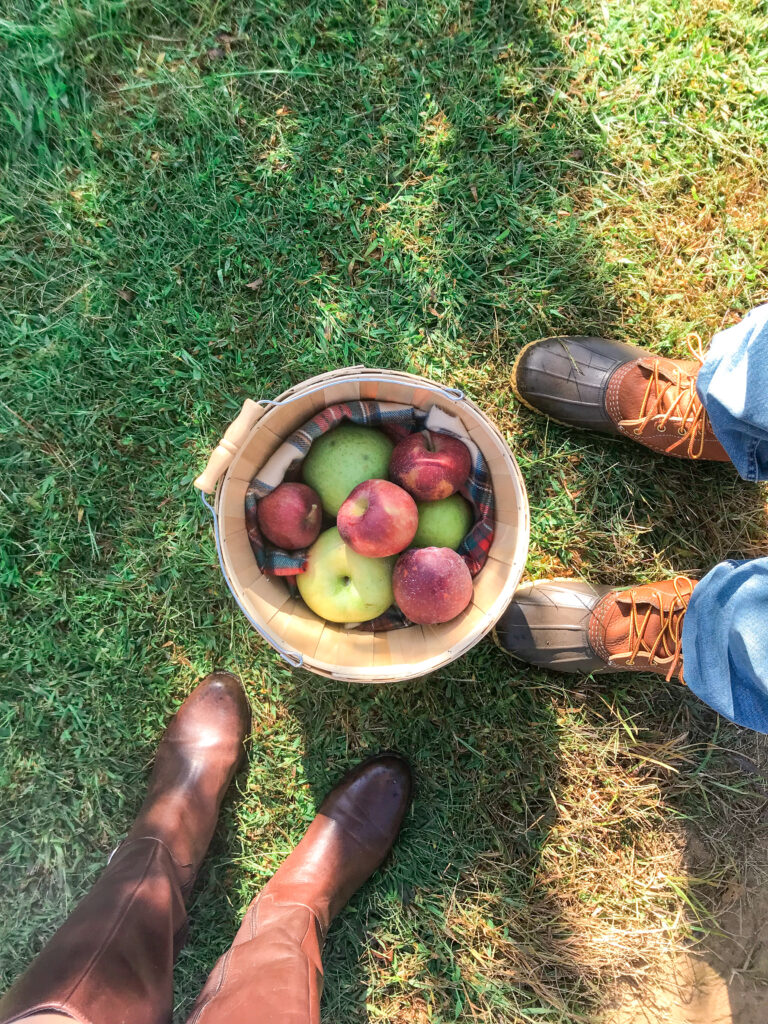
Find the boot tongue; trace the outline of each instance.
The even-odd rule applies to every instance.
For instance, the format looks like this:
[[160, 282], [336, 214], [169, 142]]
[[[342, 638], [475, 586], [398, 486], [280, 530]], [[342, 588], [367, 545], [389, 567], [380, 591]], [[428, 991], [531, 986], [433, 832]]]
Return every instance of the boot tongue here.
[[[659, 599], [658, 591], [651, 588], [639, 587], [634, 588], [635, 600], [638, 609], [642, 609], [644, 613], [651, 607], [657, 613], [661, 611], [662, 605]], [[686, 604], [679, 596], [666, 594], [664, 604], [666, 610], [673, 608], [677, 610], [682, 609]], [[628, 594], [618, 593], [616, 597], [616, 603], [624, 609], [626, 614], [631, 609], [632, 601]]]
[[[640, 653], [653, 647], [662, 629], [663, 617], [668, 619], [670, 610], [681, 611], [687, 606], [687, 601], [680, 598], [675, 591], [673, 580], [652, 586], [642, 585], [634, 588], [629, 592], [616, 593], [611, 606], [607, 607], [603, 618], [605, 647], [610, 657], [629, 653], [633, 599], [636, 610], [636, 628], [642, 631], [642, 641], [639, 648]], [[632, 636], [633, 647], [638, 635], [633, 631]]]
[[[613, 604], [607, 611], [604, 618], [604, 643], [607, 652], [610, 658], [628, 654], [630, 650], [629, 640], [632, 605], [631, 598], [617, 595]], [[652, 597], [648, 600], [635, 600], [640, 623], [644, 621], [649, 608], [653, 609], [643, 632], [643, 649], [652, 646], [661, 631], [661, 619], [659, 602]]]
[[[622, 421], [633, 421], [639, 418], [644, 399], [650, 383], [651, 391], [647, 405], [647, 409], [654, 408], [657, 415], [664, 415], [668, 410], [679, 394], [678, 382], [682, 371], [684, 377], [692, 364], [677, 362], [661, 357], [640, 359], [628, 369], [621, 379], [618, 394], [620, 417]], [[657, 365], [662, 394], [660, 401], [653, 378], [654, 365]]]

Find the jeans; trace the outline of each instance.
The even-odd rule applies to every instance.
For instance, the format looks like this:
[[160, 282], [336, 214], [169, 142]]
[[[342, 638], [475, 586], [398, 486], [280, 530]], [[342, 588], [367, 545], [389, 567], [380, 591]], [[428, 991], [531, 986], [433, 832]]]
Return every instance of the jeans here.
[[[684, 618], [682, 641], [685, 679], [690, 689], [714, 710], [738, 724], [762, 732], [768, 732], [768, 557], [742, 561], [732, 560], [718, 564], [696, 586]], [[698, 393], [712, 423], [713, 430], [744, 480], [753, 481], [768, 480], [768, 304], [752, 310], [742, 322], [716, 335], [697, 379]]]
[[717, 437], [742, 477], [749, 481], [768, 480], [768, 303], [754, 309], [738, 324], [715, 335], [704, 363], [697, 376], [697, 389]]

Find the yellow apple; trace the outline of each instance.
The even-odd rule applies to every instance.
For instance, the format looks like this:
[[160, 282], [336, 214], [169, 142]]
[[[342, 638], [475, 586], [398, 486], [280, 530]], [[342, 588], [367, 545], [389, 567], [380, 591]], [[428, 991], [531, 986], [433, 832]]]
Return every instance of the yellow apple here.
[[369, 621], [384, 613], [393, 604], [392, 575], [394, 558], [369, 558], [357, 553], [344, 543], [336, 527], [323, 532], [309, 550], [307, 571], [296, 578], [300, 595], [311, 610], [328, 621], [344, 623]]

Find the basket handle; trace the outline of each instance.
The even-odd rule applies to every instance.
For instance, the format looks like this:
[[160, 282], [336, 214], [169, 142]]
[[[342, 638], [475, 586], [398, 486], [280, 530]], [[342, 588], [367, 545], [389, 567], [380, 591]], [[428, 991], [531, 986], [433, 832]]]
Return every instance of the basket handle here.
[[233, 586], [224, 565], [219, 528], [218, 516], [214, 507], [206, 498], [205, 493], [201, 490], [200, 496], [203, 504], [211, 514], [213, 521], [215, 543], [221, 571], [229, 589], [238, 606], [253, 627], [281, 656], [291, 666], [297, 668], [303, 666], [303, 656], [299, 653], [283, 647], [278, 640], [257, 623], [243, 604]]
[[239, 414], [226, 430], [221, 440], [210, 456], [204, 470], [194, 481], [194, 486], [205, 494], [214, 491], [217, 482], [228, 467], [238, 450], [246, 439], [251, 429], [266, 411], [266, 407], [251, 399], [246, 399]]
[[[212, 453], [204, 470], [194, 481], [194, 487], [204, 493], [211, 493], [215, 488], [216, 484], [229, 465], [252, 428], [269, 408], [287, 404], [326, 388], [330, 382], [325, 381], [312, 388], [283, 399], [262, 399], [256, 400], [246, 399], [239, 414], [226, 430], [223, 437], [216, 448]], [[441, 387], [420, 382], [419, 389], [441, 394], [457, 403], [465, 398], [461, 389]], [[344, 383], [389, 383], [389, 378], [370, 375], [344, 377]]]

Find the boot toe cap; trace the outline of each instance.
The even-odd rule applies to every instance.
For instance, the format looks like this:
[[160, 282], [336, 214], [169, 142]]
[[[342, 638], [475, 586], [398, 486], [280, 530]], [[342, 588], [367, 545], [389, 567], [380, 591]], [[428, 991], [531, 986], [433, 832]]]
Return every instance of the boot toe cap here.
[[196, 687], [180, 707], [170, 728], [175, 733], [182, 733], [193, 741], [196, 736], [201, 743], [211, 742], [218, 736], [223, 740], [230, 740], [241, 746], [251, 732], [252, 720], [250, 702], [239, 677], [233, 673], [217, 671], [209, 674]]
[[530, 343], [520, 352], [513, 369], [512, 385], [517, 397], [529, 407], [561, 423], [608, 433], [619, 433], [606, 409], [605, 397], [610, 378], [617, 368], [627, 362], [647, 355], [641, 348], [601, 338], [572, 336], [547, 338]]
[[351, 791], [358, 792], [361, 797], [367, 793], [376, 800], [381, 795], [391, 802], [395, 802], [407, 807], [412, 797], [413, 783], [412, 771], [409, 763], [403, 755], [393, 751], [386, 751], [365, 760], [350, 772], [348, 778]]
[[250, 726], [251, 714], [250, 702], [240, 677], [233, 673], [222, 671], [215, 671], [206, 676], [198, 686], [199, 690], [207, 691], [211, 699], [223, 703], [229, 704]]
[[564, 672], [577, 671], [588, 673], [606, 669], [605, 663], [594, 651], [589, 640], [589, 625], [592, 611], [602, 596], [610, 591], [611, 587], [597, 587], [578, 580], [538, 581], [520, 587], [511, 603], [500, 619], [497, 628], [498, 641], [514, 656], [532, 665]]
[[363, 828], [369, 835], [359, 836], [366, 844], [375, 846], [383, 844], [387, 848], [394, 842], [412, 798], [413, 788], [412, 770], [404, 757], [394, 752], [386, 752], [367, 759], [354, 767], [328, 795], [320, 808], [320, 812], [343, 823], [353, 823], [353, 831]]

